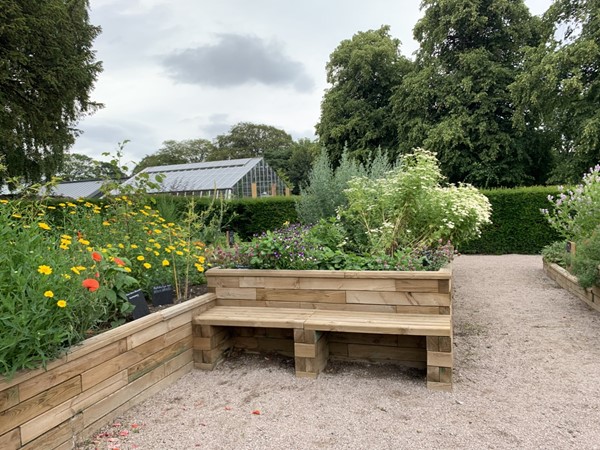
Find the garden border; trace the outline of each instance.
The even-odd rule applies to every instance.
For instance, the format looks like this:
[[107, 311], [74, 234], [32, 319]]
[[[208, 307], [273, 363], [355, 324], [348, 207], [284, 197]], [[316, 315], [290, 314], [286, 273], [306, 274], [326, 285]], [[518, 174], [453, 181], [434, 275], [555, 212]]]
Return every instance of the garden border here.
[[46, 368], [17, 373], [12, 380], [0, 379], [0, 448], [7, 450], [26, 449], [71, 449], [78, 442], [90, 437], [93, 433], [130, 408], [160, 391], [193, 369], [193, 349], [192, 318], [214, 304], [215, 295], [209, 293], [144, 317], [88, 339], [71, 349], [62, 357], [49, 363]]
[[543, 262], [543, 269], [546, 275], [553, 280], [560, 286], [579, 298], [591, 308], [599, 312], [600, 312], [600, 286], [594, 286], [591, 288], [584, 288], [579, 285], [576, 277], [560, 266], [554, 263], [550, 263], [545, 260]]

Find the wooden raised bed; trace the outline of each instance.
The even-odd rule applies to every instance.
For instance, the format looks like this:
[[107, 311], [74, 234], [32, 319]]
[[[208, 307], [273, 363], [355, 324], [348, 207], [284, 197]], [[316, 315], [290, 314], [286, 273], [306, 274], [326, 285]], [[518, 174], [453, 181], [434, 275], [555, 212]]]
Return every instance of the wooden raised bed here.
[[555, 281], [558, 285], [567, 290], [580, 299], [593, 309], [600, 312], [600, 286], [595, 286], [586, 289], [580, 286], [576, 277], [570, 273], [565, 269], [554, 263], [550, 263], [545, 260], [543, 262], [543, 267], [544, 271], [548, 277]]
[[[434, 272], [344, 271], [299, 271], [279, 270], [211, 269], [206, 273], [209, 291], [216, 293], [216, 305], [241, 308], [256, 307], [339, 311], [383, 313], [394, 315], [452, 315], [452, 272], [449, 268]], [[428, 388], [450, 391], [452, 379], [452, 336], [441, 338], [400, 334], [362, 333], [327, 331], [328, 359], [349, 361], [392, 362], [401, 366], [428, 369]], [[224, 348], [237, 348], [252, 352], [272, 352], [296, 357], [296, 370], [301, 362], [294, 350], [294, 330], [282, 328], [230, 327], [212, 338], [210, 344], [198, 325], [196, 332], [195, 353], [196, 368], [212, 368]], [[433, 362], [439, 353], [444, 362], [436, 366], [427, 367], [428, 355]]]
[[163, 389], [193, 368], [192, 331], [191, 318], [214, 304], [215, 294], [206, 294], [93, 337], [74, 347], [63, 357], [48, 364], [47, 368], [19, 373], [10, 381], [0, 379], [0, 450], [24, 449], [71, 449], [76, 441], [85, 439], [120, 414]]

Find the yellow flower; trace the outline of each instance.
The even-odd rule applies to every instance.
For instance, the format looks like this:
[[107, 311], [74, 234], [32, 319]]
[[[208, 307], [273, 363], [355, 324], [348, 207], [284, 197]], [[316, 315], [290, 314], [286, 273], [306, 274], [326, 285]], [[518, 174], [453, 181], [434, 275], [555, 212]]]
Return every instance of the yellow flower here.
[[39, 228], [43, 229], [44, 230], [49, 230], [52, 228], [49, 225], [43, 222], [39, 222], [41, 223], [38, 223]]
[[5, 204], [9, 203], [8, 202], [8, 200], [4, 199], [0, 199], [0, 203]]
[[54, 295], [53, 291], [49, 290], [47, 291], [45, 291], [43, 295], [48, 298], [53, 298], [54, 296]]
[[49, 275], [52, 273], [52, 269], [50, 266], [46, 265], [41, 265], [38, 267], [38, 271], [40, 274]]
[[71, 267], [71, 272], [72, 270], [75, 274], [79, 275], [81, 272], [82, 271], [86, 269], [86, 267], [82, 266], [73, 266], [75, 267]]
[[162, 230], [158, 229], [154, 229], [154, 232], [157, 234], [161, 234], [162, 232]]
[[111, 225], [110, 222], [106, 221], [103, 221], [102, 224], [104, 226], [109, 226]]
[[162, 248], [161, 247], [161, 244], [157, 242], [155, 244], [154, 242], [154, 247], [158, 249]]
[[157, 251], [153, 251], [153, 253], [155, 256], [159, 256], [161, 254]]
[[67, 306], [67, 302], [64, 300], [58, 300], [56, 304], [57, 304], [57, 306], [61, 308], [65, 308]]
[[170, 253], [171, 251], [171, 249], [167, 247], [163, 250], [165, 250], [165, 252]]
[[128, 273], [129, 273], [133, 270], [129, 267], [124, 267], [123, 270]]
[[67, 250], [69, 249], [69, 245], [65, 243], [61, 243], [59, 247], [63, 250]]
[[90, 242], [88, 240], [81, 238], [83, 239], [79, 239], [78, 242], [82, 244], [82, 245], [89, 246]]
[[170, 265], [170, 262], [166, 259], [165, 258], [162, 262], [162, 266], [165, 267]]
[[144, 259], [145, 259], [143, 255], [140, 255], [135, 258], [139, 261], [144, 261]]
[[69, 280], [72, 278], [71, 275], [67, 274], [63, 274], [61, 275], [64, 279]]
[[149, 239], [148, 242], [152, 243], [156, 242], [155, 239]]
[[197, 263], [195, 264], [194, 265], [198, 271], [202, 273], [204, 271], [204, 267], [201, 264]]
[[68, 240], [72, 240], [72, 237], [69, 235], [64, 234], [60, 236], [62, 238], [60, 239]]
[[177, 249], [176, 254], [181, 256], [182, 254], [183, 256], [183, 252], [178, 250]]
[[200, 256], [199, 258], [198, 256], [198, 261], [203, 264], [205, 262], [205, 258], [204, 256]]
[[121, 250], [122, 249], [125, 247], [122, 243], [119, 243], [118, 246]]
[[64, 203], [59, 203], [59, 206], [64, 207], [67, 205]]
[[12, 217], [15, 218], [21, 218], [23, 217], [19, 214], [13, 214]]
[[57, 208], [53, 206], [47, 206], [47, 209], [54, 210]]
[[131, 248], [133, 249], [137, 249], [138, 247], [139, 246], [135, 244], [131, 244]]
[[147, 269], [149, 269], [153, 266], [149, 263], [144, 263], [143, 266]]

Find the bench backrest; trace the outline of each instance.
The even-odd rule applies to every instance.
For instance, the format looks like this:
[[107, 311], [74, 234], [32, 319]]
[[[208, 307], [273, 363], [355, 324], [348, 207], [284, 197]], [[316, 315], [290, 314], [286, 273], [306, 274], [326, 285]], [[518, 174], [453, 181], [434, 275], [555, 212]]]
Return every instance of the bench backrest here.
[[218, 306], [245, 306], [295, 308], [311, 308], [337, 310], [383, 312], [413, 314], [451, 314], [451, 283], [452, 273], [450, 268], [432, 272], [358, 271], [309, 271], [226, 269], [213, 268], [206, 272], [209, 291], [216, 293]]

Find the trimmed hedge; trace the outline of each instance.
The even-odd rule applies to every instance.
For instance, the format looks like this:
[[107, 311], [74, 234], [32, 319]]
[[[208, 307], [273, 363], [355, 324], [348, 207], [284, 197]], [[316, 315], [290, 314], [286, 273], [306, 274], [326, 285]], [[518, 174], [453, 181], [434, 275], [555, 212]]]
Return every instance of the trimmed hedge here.
[[525, 188], [482, 190], [483, 194], [487, 196], [492, 206], [492, 224], [484, 229], [480, 238], [462, 245], [458, 250], [464, 254], [539, 254], [543, 247], [559, 239], [558, 235], [549, 225], [544, 216], [540, 213], [540, 209], [549, 209], [551, 205], [547, 199], [548, 195], [555, 195], [559, 192], [556, 187], [529, 187]]
[[[465, 254], [539, 254], [543, 247], [559, 239], [557, 233], [551, 229], [540, 210], [551, 206], [547, 199], [547, 195], [555, 195], [559, 192], [556, 187], [528, 187], [526, 188], [482, 190], [492, 204], [492, 224], [484, 229], [480, 238], [462, 245], [458, 250]], [[249, 239], [255, 234], [281, 227], [284, 222], [294, 223], [298, 221], [294, 197], [269, 197], [254, 199], [237, 199], [225, 202], [226, 208], [223, 221], [224, 227], [234, 231], [243, 240]], [[190, 197], [171, 196], [157, 196], [157, 202], [163, 197], [165, 202], [172, 202], [179, 214], [185, 211]], [[206, 209], [211, 201], [206, 198], [196, 198], [198, 211]], [[102, 200], [93, 200], [89, 202], [103, 204]], [[52, 199], [49, 203], [63, 201]]]

